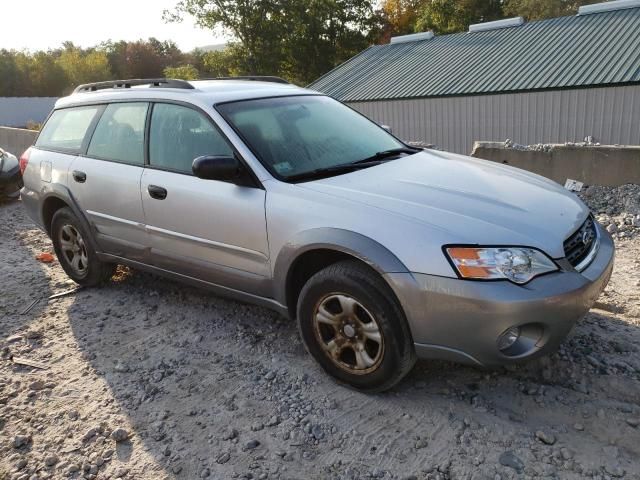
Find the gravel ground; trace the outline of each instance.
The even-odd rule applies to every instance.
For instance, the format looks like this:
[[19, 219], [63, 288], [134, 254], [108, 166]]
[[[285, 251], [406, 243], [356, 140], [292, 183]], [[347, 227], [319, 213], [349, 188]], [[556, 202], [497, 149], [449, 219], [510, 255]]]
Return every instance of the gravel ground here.
[[[296, 325], [267, 310], [234, 302], [141, 272], [120, 269], [110, 284], [98, 289], [85, 289], [51, 301], [46, 297], [73, 288], [57, 262], [46, 264], [34, 260], [37, 253], [53, 251], [49, 239], [25, 216], [19, 202], [0, 204], [0, 279], [0, 479], [92, 478], [105, 479], [266, 479], [414, 479], [613, 478], [640, 479], [640, 236], [633, 204], [640, 196], [638, 185], [614, 189], [590, 187], [584, 197], [600, 218], [617, 226], [617, 263], [611, 282], [597, 304], [556, 354], [526, 365], [490, 372], [443, 362], [421, 362], [399, 386], [386, 394], [366, 395], [338, 386], [318, 369], [299, 342]], [[34, 367], [18, 364], [24, 359], [37, 362]]]

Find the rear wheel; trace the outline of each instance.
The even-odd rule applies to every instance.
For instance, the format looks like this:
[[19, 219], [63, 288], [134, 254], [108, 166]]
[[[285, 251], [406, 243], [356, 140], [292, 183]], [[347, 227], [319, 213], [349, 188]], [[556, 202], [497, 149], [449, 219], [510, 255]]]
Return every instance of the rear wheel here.
[[64, 207], [55, 213], [52, 220], [51, 234], [56, 254], [61, 265], [69, 277], [77, 283], [84, 286], [92, 286], [100, 284], [110, 279], [115, 270], [115, 265], [98, 260], [96, 253], [86, 240], [87, 234], [81, 223], [71, 209]]
[[373, 271], [356, 261], [343, 261], [325, 268], [309, 279], [299, 297], [297, 315], [302, 338], [309, 352], [327, 372], [340, 381], [360, 390], [371, 392], [387, 390], [401, 380], [411, 369], [415, 362], [415, 354], [410, 333], [403, 314], [387, 284]]

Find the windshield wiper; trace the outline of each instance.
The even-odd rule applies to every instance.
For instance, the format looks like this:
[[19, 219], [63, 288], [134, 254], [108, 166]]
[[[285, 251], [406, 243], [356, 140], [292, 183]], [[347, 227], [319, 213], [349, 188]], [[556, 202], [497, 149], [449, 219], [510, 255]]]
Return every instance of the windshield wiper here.
[[378, 152], [371, 156], [355, 162], [352, 164], [365, 164], [372, 161], [379, 160], [383, 160], [391, 157], [396, 156], [401, 153], [414, 154], [422, 150], [416, 147], [411, 147], [407, 146]]
[[334, 174], [343, 173], [375, 166], [385, 162], [389, 158], [402, 153], [413, 154], [422, 150], [418, 148], [406, 147], [399, 147], [399, 148], [382, 151], [375, 154], [369, 157], [353, 162], [315, 169], [310, 171], [292, 175], [286, 178], [287, 181], [295, 181], [316, 179], [330, 176]]

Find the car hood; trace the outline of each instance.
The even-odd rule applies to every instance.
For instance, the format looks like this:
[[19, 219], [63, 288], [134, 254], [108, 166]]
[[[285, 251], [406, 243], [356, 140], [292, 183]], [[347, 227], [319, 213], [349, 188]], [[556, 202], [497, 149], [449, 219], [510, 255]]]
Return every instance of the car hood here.
[[[546, 178], [515, 168], [493, 162], [447, 153], [428, 150], [369, 168], [330, 178], [300, 184], [297, 186], [362, 204], [419, 222], [438, 231], [438, 237], [448, 239], [447, 243], [461, 243], [491, 245], [519, 245], [539, 248], [554, 258], [564, 257], [563, 241], [583, 223], [588, 213], [586, 206], [572, 193]], [[380, 218], [382, 228], [384, 220]]]

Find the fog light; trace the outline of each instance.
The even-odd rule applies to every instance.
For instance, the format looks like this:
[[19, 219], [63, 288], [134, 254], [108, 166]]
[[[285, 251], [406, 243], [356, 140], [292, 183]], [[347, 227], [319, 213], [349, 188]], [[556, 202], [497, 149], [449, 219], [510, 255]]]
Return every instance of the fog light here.
[[499, 336], [497, 342], [498, 349], [503, 352], [513, 346], [520, 337], [521, 331], [519, 327], [513, 326], [508, 329]]

